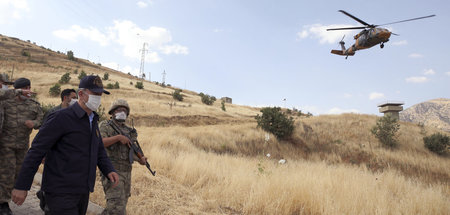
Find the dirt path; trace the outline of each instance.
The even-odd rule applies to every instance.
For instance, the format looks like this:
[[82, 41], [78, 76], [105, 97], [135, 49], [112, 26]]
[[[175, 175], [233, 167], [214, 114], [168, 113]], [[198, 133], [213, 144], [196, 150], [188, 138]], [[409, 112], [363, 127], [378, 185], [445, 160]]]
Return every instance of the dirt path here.
[[[40, 209], [39, 205], [40, 201], [39, 200], [36, 196], [36, 192], [39, 191], [41, 184], [42, 175], [40, 173], [36, 173], [33, 184], [31, 188], [23, 205], [19, 206], [11, 202], [9, 204], [12, 211], [14, 215], [44, 215], [44, 212]], [[99, 206], [89, 201], [89, 205], [87, 214], [90, 215], [96, 215], [101, 213], [103, 209]]]

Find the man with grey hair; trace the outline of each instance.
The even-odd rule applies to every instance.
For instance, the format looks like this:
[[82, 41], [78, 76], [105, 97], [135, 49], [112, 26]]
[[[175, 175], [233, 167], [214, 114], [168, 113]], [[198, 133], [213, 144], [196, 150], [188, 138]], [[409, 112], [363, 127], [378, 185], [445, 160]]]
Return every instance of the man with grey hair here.
[[45, 193], [45, 200], [51, 214], [86, 214], [89, 200], [89, 192], [93, 192], [97, 167], [112, 183], [113, 188], [118, 185], [119, 177], [106, 154], [98, 126], [99, 115], [94, 111], [100, 106], [102, 93], [109, 94], [103, 87], [100, 77], [91, 75], [83, 77], [80, 81], [78, 95], [78, 102], [66, 108], [50, 114], [47, 121], [42, 126], [32, 143], [21, 169], [12, 193], [12, 201], [18, 205], [22, 205], [32, 184], [34, 176], [45, 155], [44, 169], [41, 188]]

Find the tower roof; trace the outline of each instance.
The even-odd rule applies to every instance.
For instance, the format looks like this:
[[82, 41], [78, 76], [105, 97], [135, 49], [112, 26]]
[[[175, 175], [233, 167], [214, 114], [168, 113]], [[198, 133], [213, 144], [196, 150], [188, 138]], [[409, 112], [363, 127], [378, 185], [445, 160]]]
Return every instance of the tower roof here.
[[404, 102], [398, 101], [384, 101], [386, 102], [380, 103], [379, 102], [378, 107], [393, 106], [399, 106], [404, 105]]

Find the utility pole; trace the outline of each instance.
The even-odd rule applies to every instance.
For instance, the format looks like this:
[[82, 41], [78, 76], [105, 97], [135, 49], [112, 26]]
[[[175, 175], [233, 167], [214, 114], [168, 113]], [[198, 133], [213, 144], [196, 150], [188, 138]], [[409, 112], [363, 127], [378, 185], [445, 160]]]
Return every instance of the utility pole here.
[[[145, 61], [145, 53], [148, 51], [145, 46], [148, 44], [145, 41], [143, 44], [143, 48], [139, 51], [142, 52], [141, 57], [141, 62], [140, 69], [139, 78], [144, 79], [145, 79], [144, 67]], [[149, 76], [149, 81], [151, 81], [150, 78]], [[149, 75], [150, 77], [150, 73], [149, 71]]]
[[165, 69], [163, 73], [162, 72], [163, 77], [162, 82], [163, 86], [165, 83], [165, 78], [166, 74]]

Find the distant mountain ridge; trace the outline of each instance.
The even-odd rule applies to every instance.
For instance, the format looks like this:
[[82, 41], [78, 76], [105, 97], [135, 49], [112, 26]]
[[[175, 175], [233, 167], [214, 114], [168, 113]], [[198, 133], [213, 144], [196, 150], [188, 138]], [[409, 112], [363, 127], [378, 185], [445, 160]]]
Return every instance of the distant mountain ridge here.
[[438, 98], [440, 99], [435, 99], [424, 102], [414, 105], [409, 108], [405, 109], [404, 111], [400, 112], [400, 120], [410, 122], [418, 123], [422, 123], [427, 126], [432, 126], [441, 129], [445, 131], [450, 131], [450, 99], [444, 98]]

